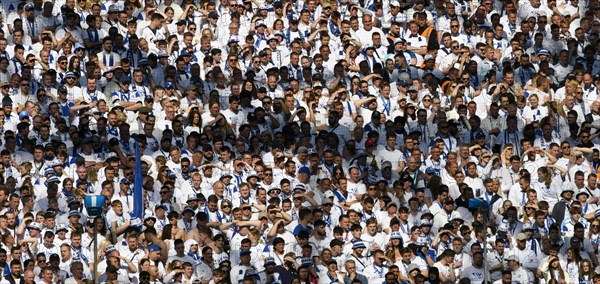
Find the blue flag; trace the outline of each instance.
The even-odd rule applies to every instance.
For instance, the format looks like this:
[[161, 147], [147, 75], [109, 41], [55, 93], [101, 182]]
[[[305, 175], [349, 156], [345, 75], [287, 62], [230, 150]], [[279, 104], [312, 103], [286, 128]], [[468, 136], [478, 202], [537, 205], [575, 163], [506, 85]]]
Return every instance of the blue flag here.
[[142, 174], [139, 144], [136, 140], [135, 145], [135, 157], [134, 180], [134, 189], [133, 193], [134, 199], [134, 206], [132, 214], [132, 218], [135, 217], [139, 218], [141, 220], [143, 217], [144, 211], [143, 188], [142, 186], [143, 182], [143, 178]]

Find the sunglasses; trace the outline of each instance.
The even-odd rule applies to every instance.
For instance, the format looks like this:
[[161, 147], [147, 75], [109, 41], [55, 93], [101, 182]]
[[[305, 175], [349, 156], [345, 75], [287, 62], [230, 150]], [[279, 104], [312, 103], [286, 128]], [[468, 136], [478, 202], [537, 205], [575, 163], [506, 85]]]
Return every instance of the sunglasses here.
[[163, 191], [165, 192], [160, 192], [161, 196], [163, 194], [167, 194], [169, 192]]

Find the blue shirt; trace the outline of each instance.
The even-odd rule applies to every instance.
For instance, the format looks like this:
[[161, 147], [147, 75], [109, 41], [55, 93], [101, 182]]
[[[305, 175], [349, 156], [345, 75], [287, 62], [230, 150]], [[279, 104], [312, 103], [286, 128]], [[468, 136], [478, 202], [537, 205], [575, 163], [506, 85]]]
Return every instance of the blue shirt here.
[[299, 224], [294, 228], [293, 233], [294, 235], [298, 235], [300, 232], [305, 231], [310, 234], [313, 228], [309, 226], [306, 228], [302, 226], [304, 225], [300, 224]]

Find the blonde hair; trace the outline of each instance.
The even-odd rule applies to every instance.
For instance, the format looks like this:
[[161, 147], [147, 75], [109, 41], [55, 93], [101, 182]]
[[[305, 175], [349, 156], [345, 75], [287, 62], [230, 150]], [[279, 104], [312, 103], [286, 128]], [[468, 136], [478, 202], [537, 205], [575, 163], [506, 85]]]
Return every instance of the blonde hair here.
[[26, 172], [27, 173], [31, 171], [32, 167], [33, 167], [31, 162], [25, 162], [21, 163], [20, 167], [24, 169]]
[[[536, 203], [531, 201], [525, 204], [525, 208], [523, 209], [523, 216], [522, 220], [523, 224], [529, 223], [530, 222], [530, 218], [535, 217], [535, 213], [538, 209], [538, 207]], [[527, 208], [529, 206], [536, 208], [533, 211], [531, 216], [530, 217], [527, 213], [527, 210], [525, 210], [526, 206]]]
[[88, 181], [92, 183], [96, 183], [97, 180], [98, 182], [98, 173], [95, 167], [91, 166], [87, 168], [87, 177]]

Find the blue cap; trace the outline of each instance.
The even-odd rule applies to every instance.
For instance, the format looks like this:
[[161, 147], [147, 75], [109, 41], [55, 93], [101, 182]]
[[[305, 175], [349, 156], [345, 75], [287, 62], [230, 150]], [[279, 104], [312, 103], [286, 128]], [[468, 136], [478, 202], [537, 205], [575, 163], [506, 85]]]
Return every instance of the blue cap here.
[[264, 261], [264, 262], [265, 267], [267, 265], [271, 265], [269, 264], [275, 265], [276, 263], [274, 258], [272, 257], [266, 257]]
[[74, 47], [74, 50], [83, 49], [85, 50], [85, 48], [82, 44], [78, 43], [76, 43]]
[[24, 110], [20, 112], [19, 115], [19, 119], [22, 119], [29, 118], [29, 113], [26, 111]]
[[120, 181], [120, 183], [125, 184], [130, 184], [130, 183], [129, 179], [125, 178], [122, 178]]
[[312, 174], [309, 168], [305, 166], [301, 167], [300, 167], [298, 171], [298, 174], [302, 174], [302, 173], [306, 174], [310, 177]]
[[44, 175], [53, 174], [55, 174], [55, 170], [52, 168], [46, 168], [45, 173], [44, 171]]
[[107, 245], [106, 249], [105, 250], [105, 254], [107, 255], [115, 251], [117, 251], [117, 250], [114, 245]]
[[56, 176], [51, 176], [51, 177], [47, 179], [46, 184], [53, 182], [59, 182], [60, 184], [60, 179]]
[[70, 210], [68, 214], [68, 217], [75, 216], [77, 216], [81, 217], [81, 215], [79, 211], [77, 210]]
[[398, 231], [393, 231], [392, 233], [391, 231], [390, 238], [391, 239], [402, 239], [402, 236], [400, 232]]
[[358, 240], [354, 241], [354, 242], [352, 246], [352, 249], [365, 248], [366, 248], [366, 246], [362, 240]]
[[74, 72], [69, 71], [69, 72], [66, 73], [64, 77], [65, 79], [68, 78], [76, 78], [76, 76]]
[[246, 255], [250, 255], [251, 253], [252, 252], [248, 249], [241, 249], [240, 252], [240, 256]]
[[167, 88], [173, 87], [173, 83], [169, 81], [167, 81], [166, 83], [165, 81], [164, 87]]
[[183, 49], [180, 53], [180, 56], [189, 56], [193, 55], [186, 49], [188, 48]]
[[72, 197], [71, 196], [68, 200], [68, 206], [76, 204], [79, 205], [80, 203], [76, 198]]
[[305, 192], [306, 192], [306, 187], [302, 184], [297, 184], [294, 188], [293, 190], [294, 192], [298, 190]]
[[154, 244], [153, 244], [148, 247], [148, 251], [151, 252], [160, 251], [161, 249], [158, 245]]
[[182, 214], [186, 214], [184, 213], [189, 212], [194, 213], [195, 212], [193, 208], [188, 206], [186, 206], [182, 212]]
[[175, 173], [172, 171], [168, 171], [167, 176], [167, 177], [171, 178], [172, 177], [176, 177]]
[[550, 56], [550, 52], [546, 49], [540, 49], [537, 55], [538, 56], [543, 55]]
[[221, 179], [228, 177], [231, 178], [233, 177], [232, 173], [228, 171], [223, 171], [220, 178]]

